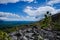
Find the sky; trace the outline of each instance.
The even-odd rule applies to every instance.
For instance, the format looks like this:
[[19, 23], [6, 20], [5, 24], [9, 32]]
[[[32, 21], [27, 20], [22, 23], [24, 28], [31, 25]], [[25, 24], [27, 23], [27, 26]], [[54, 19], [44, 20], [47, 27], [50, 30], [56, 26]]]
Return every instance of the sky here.
[[44, 13], [45, 15], [48, 10], [52, 15], [53, 15], [59, 12], [60, 12], [60, 0], [0, 0], [0, 20], [9, 21], [38, 21], [44, 18]]

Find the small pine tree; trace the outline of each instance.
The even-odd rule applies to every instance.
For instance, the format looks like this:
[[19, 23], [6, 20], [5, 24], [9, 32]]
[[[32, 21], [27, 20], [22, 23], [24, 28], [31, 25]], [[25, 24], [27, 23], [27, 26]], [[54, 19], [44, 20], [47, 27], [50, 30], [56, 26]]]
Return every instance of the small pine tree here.
[[44, 15], [45, 17], [42, 23], [42, 28], [49, 28], [47, 27], [51, 28], [52, 19], [51, 16], [51, 12], [50, 14], [48, 10], [47, 13]]

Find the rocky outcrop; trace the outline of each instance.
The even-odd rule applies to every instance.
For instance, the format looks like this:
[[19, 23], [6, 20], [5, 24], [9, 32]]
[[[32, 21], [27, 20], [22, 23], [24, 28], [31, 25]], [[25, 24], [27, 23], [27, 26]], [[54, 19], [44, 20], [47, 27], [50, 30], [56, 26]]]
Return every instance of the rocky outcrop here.
[[12, 39], [13, 40], [60, 40], [60, 30], [59, 32], [55, 31], [45, 30], [41, 29], [40, 31], [37, 27], [32, 27], [34, 28], [28, 28], [21, 30], [15, 31], [17, 32], [9, 33], [9, 35]]

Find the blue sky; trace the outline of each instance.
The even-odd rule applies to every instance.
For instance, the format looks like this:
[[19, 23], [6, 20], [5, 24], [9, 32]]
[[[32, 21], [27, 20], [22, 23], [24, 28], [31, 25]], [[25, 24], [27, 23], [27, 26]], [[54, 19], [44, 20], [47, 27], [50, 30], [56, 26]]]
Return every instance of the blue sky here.
[[44, 14], [48, 11], [49, 11], [53, 14], [55, 14], [60, 11], [60, 0], [0, 0], [0, 19], [6, 21], [38, 21], [42, 19], [43, 17], [44, 19]]

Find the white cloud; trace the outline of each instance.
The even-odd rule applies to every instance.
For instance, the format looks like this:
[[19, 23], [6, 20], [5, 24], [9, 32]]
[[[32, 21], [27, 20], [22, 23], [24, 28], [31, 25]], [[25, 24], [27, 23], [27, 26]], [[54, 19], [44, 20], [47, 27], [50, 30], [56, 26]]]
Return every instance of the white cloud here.
[[16, 20], [18, 21], [20, 17], [19, 15], [10, 13], [4, 12], [0, 12], [0, 19], [3, 20], [11, 21]]
[[[27, 6], [23, 11], [29, 15], [30, 16], [35, 17], [37, 20], [41, 20], [41, 18], [44, 18], [44, 13], [45, 15], [48, 10], [52, 15], [53, 15], [57, 13], [58, 12], [60, 12], [60, 8], [59, 10], [49, 6], [45, 6], [34, 9], [33, 7]], [[37, 17], [39, 18], [36, 18]]]
[[27, 17], [22, 17], [23, 20], [28, 21], [36, 21], [38, 20], [34, 17], [30, 16], [25, 16]]
[[19, 1], [30, 2], [28, 3], [35, 1], [33, 0], [21, 0]]
[[48, 3], [48, 5], [52, 5], [58, 3], [60, 3], [60, 0], [50, 0]]
[[55, 13], [60, 13], [60, 9], [59, 9], [55, 11], [57, 12]]
[[35, 11], [33, 8], [34, 7], [29, 7], [27, 6], [24, 10], [25, 14], [26, 13], [30, 16], [39, 16], [46, 13], [48, 11], [52, 13], [53, 14], [55, 14], [55, 9], [54, 8], [49, 6], [45, 6], [37, 8], [36, 9]]
[[28, 16], [23, 17], [25, 16], [21, 16], [16, 14], [4, 12], [0, 12], [0, 20], [9, 21], [35, 21], [38, 20], [34, 17]]
[[11, 3], [15, 3], [20, 1], [29, 2], [29, 3], [35, 1], [33, 0], [0, 0], [0, 4], [4, 4]]
[[19, 2], [19, 0], [0, 0], [0, 4], [2, 4], [13, 3]]
[[19, 18], [21, 17], [18, 15], [6, 12], [0, 12], [0, 16], [5, 17], [10, 17], [10, 16], [14, 18], [14, 17]]

